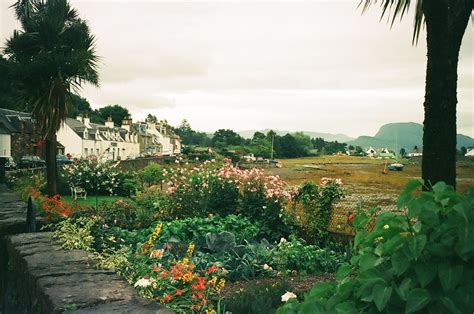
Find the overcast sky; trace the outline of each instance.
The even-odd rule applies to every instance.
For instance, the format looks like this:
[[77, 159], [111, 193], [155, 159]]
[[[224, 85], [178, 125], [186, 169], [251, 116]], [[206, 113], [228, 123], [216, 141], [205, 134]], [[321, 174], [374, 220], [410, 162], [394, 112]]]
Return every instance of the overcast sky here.
[[[97, 52], [103, 59], [100, 69], [101, 88], [86, 86], [81, 94], [91, 102], [94, 108], [110, 104], [119, 104], [128, 108], [135, 119], [143, 119], [149, 112], [176, 125], [185, 117], [194, 129], [210, 132], [223, 127], [238, 130], [271, 128], [290, 131], [303, 130], [346, 134], [351, 136], [372, 135], [385, 123], [410, 121], [422, 123], [426, 56], [425, 33], [420, 34], [420, 43], [416, 46], [411, 45], [413, 19], [411, 14], [391, 29], [385, 21], [380, 22], [380, 7], [374, 6], [363, 16], [357, 6], [360, 1], [258, 1], [254, 0], [236, 1], [223, 0], [207, 1], [127, 1], [71, 0], [72, 4], [88, 22], [97, 39]], [[458, 113], [458, 132], [474, 136], [473, 63], [474, 45], [473, 26], [471, 21], [463, 40], [459, 66]], [[8, 8], [14, 0], [0, 0], [0, 47], [17, 27], [12, 10]]]

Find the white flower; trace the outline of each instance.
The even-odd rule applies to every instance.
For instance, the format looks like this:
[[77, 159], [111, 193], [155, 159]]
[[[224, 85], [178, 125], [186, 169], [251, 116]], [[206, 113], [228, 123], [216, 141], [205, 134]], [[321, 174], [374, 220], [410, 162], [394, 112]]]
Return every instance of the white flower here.
[[145, 288], [151, 285], [152, 283], [152, 281], [146, 278], [141, 278], [143, 279], [140, 279], [136, 282], [134, 286], [137, 287], [141, 287]]
[[264, 264], [263, 267], [263, 268], [265, 271], [270, 270], [272, 270], [272, 266], [271, 268], [268, 264]]
[[290, 292], [287, 291], [286, 293], [281, 296], [281, 300], [282, 302], [286, 302], [290, 299], [292, 298], [296, 298], [297, 297], [294, 293]]
[[389, 225], [387, 224], [386, 224], [382, 227], [385, 229], [389, 229]]
[[279, 244], [283, 244], [287, 242], [287, 241], [283, 236], [280, 240]]

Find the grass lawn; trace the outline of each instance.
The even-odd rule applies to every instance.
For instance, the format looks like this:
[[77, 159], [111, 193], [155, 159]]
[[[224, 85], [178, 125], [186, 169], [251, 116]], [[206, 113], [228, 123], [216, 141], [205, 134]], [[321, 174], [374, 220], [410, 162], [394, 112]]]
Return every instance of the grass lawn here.
[[[95, 207], [96, 203], [96, 197], [92, 195], [88, 195], [86, 200], [82, 198], [77, 198], [79, 199], [75, 200], [69, 195], [65, 196], [61, 196], [62, 200], [67, 203], [71, 203], [76, 202], [81, 205], [87, 205], [93, 207]], [[105, 201], [112, 203], [120, 199], [126, 199], [126, 197], [120, 196], [109, 196], [99, 195], [97, 198], [98, 203]]]

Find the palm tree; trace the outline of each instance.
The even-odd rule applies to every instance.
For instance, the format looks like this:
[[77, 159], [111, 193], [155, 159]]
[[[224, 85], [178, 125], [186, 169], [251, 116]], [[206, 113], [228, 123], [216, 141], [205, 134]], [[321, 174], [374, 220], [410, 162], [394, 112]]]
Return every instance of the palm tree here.
[[22, 31], [15, 30], [7, 42], [4, 52], [12, 65], [14, 75], [21, 84], [24, 99], [37, 122], [38, 129], [44, 138], [46, 144], [47, 186], [48, 194], [53, 195], [57, 193], [57, 177], [56, 154], [57, 146], [56, 133], [64, 122], [67, 116], [67, 111], [71, 101], [73, 91], [77, 92], [85, 82], [98, 86], [98, 79], [97, 66], [98, 58], [95, 52], [95, 40], [86, 23], [78, 17], [77, 11], [71, 8], [67, 0], [20, 0], [13, 5], [17, 18], [21, 22]]
[[[423, 152], [422, 161], [422, 177], [427, 188], [439, 181], [443, 181], [455, 188], [456, 182], [456, 116], [457, 94], [457, 70], [460, 47], [474, 4], [473, 0], [416, 0], [413, 39], [413, 43], [417, 43], [421, 26], [425, 23], [427, 35], [427, 65], [425, 87], [424, 116]], [[388, 12], [392, 12], [392, 25], [397, 17], [402, 18], [407, 12], [411, 4], [411, 0], [381, 0], [382, 17]], [[365, 10], [378, 0], [362, 0]]]

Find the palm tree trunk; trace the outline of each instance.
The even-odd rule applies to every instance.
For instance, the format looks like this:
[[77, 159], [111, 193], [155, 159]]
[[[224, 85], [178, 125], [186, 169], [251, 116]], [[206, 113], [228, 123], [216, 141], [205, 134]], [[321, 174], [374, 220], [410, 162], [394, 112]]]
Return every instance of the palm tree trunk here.
[[428, 58], [425, 87], [425, 98], [424, 107], [425, 113], [423, 142], [422, 175], [427, 190], [437, 182], [443, 181], [455, 188], [456, 182], [456, 133], [457, 77], [457, 71], [459, 52], [462, 40], [471, 12], [467, 5], [459, 1], [457, 6], [453, 5], [449, 6], [446, 1], [424, 1], [424, 13], [426, 20]]
[[45, 143], [45, 149], [46, 147], [45, 156], [46, 165], [47, 187], [47, 193], [49, 196], [53, 196], [57, 194], [57, 167], [56, 160], [57, 142], [56, 135], [54, 134], [47, 137]]

